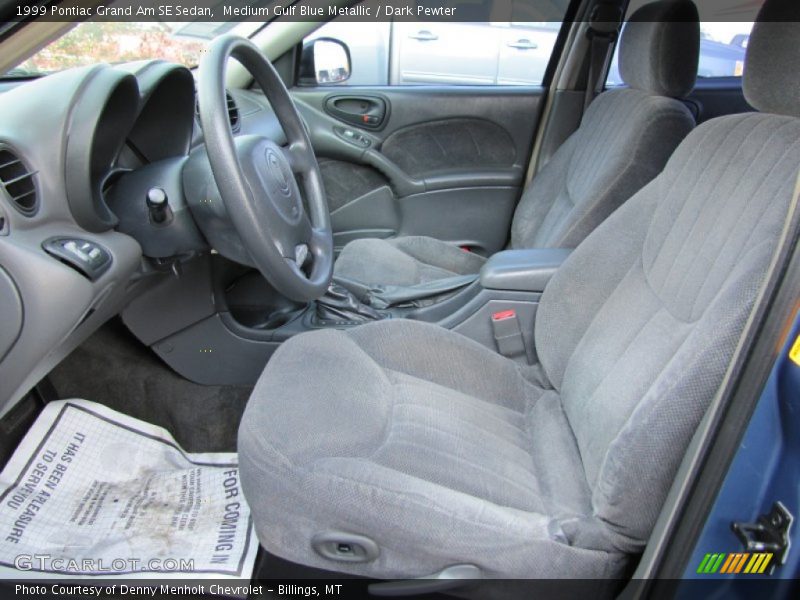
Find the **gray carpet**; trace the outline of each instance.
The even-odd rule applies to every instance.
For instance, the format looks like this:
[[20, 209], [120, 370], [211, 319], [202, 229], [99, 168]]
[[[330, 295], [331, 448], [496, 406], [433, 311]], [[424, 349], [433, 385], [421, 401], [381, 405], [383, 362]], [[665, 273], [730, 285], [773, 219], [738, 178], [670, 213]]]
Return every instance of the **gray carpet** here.
[[60, 398], [81, 398], [97, 402], [131, 416], [166, 428], [184, 449], [191, 452], [236, 451], [237, 430], [242, 413], [252, 388], [248, 386], [204, 386], [187, 381], [167, 367], [149, 349], [136, 340], [120, 321], [115, 319], [104, 326], [52, 371], [50, 378]]

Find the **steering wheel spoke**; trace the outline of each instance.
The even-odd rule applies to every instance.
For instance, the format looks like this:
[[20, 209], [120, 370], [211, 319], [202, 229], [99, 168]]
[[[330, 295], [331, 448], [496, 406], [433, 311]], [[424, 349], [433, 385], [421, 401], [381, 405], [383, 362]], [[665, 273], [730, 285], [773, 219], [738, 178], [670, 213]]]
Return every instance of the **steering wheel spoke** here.
[[312, 247], [315, 241], [314, 229], [306, 214], [304, 212], [300, 217], [296, 225], [283, 229], [280, 236], [275, 238], [275, 242], [284, 258], [294, 261], [301, 268], [307, 264], [312, 258]]
[[314, 276], [318, 259], [324, 259], [327, 251], [327, 246], [331, 237], [331, 232], [328, 230], [313, 228], [308, 220], [304, 219], [308, 226], [307, 235], [303, 237], [303, 240], [295, 244], [293, 256], [284, 256], [285, 260], [296, 274], [300, 273], [305, 277]]
[[309, 162], [307, 157], [308, 151], [302, 143], [294, 142], [281, 147], [282, 152], [292, 172], [296, 175], [301, 175], [308, 172], [312, 166]]

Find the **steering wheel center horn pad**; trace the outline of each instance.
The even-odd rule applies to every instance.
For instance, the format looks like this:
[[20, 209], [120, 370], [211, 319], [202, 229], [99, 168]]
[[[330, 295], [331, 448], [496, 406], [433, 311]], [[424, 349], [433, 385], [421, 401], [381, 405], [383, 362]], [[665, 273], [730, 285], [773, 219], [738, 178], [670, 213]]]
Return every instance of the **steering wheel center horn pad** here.
[[237, 155], [254, 199], [255, 209], [263, 213], [264, 218], [281, 218], [287, 227], [297, 227], [305, 216], [300, 190], [289, 164], [279, 146], [267, 138], [252, 136], [247, 136], [236, 140]]
[[[290, 198], [291, 194], [289, 179], [291, 173], [285, 160], [282, 161], [277, 153], [271, 148], [265, 149], [265, 158], [271, 177], [271, 181], [278, 184], [277, 191]], [[292, 214], [296, 216], [300, 214], [295, 211]], [[286, 171], [289, 171], [288, 176]]]
[[[256, 267], [272, 285], [288, 298], [299, 301], [309, 301], [324, 295], [332, 276], [334, 256], [330, 217], [318, 165], [308, 135], [286, 87], [269, 61], [254, 44], [245, 38], [228, 35], [213, 40], [201, 63], [198, 81], [198, 104], [205, 145], [192, 153], [184, 166], [183, 179], [188, 202], [199, 226], [213, 247], [226, 258]], [[266, 137], [251, 135], [234, 136], [229, 125], [225, 93], [225, 68], [230, 58], [236, 59], [251, 73], [269, 101], [288, 140], [287, 146], [281, 146]]]

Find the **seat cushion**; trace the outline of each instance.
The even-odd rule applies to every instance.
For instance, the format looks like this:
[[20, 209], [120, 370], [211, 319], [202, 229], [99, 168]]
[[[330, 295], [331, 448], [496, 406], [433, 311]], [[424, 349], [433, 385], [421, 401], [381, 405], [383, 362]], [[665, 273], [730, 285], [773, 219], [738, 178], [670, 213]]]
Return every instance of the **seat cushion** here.
[[485, 259], [477, 254], [466, 252], [454, 245], [433, 238], [422, 236], [406, 236], [385, 240], [371, 238], [355, 240], [345, 246], [336, 262], [334, 275], [340, 278], [359, 282], [368, 286], [386, 285], [411, 286], [456, 276], [478, 273]]
[[[590, 523], [591, 502], [577, 447], [556, 393], [530, 381], [527, 370], [456, 333], [413, 321], [377, 322], [347, 331], [325, 330], [293, 338], [277, 351], [257, 385], [241, 424], [239, 443], [242, 479], [246, 497], [257, 498], [262, 510], [254, 510], [256, 530], [262, 545], [288, 559], [325, 568], [381, 577], [410, 577], [426, 575], [456, 563], [476, 564], [487, 576], [528, 577], [611, 576], [621, 567], [621, 554], [569, 546], [573, 536], [588, 535], [576, 523]], [[378, 544], [381, 556], [370, 564], [336, 563], [312, 552], [312, 537], [337, 530], [367, 536]], [[307, 377], [307, 365], [315, 365], [314, 377]], [[553, 559], [536, 560], [544, 554]]]

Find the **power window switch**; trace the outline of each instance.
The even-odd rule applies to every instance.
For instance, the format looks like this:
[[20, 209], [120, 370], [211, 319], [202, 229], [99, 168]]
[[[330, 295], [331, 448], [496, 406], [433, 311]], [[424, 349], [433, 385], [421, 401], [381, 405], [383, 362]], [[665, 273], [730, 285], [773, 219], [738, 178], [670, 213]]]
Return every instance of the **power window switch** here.
[[83, 245], [79, 246], [75, 240], [69, 240], [63, 244], [63, 248], [68, 252], [78, 259], [86, 263], [91, 262], [91, 258], [85, 251]]

